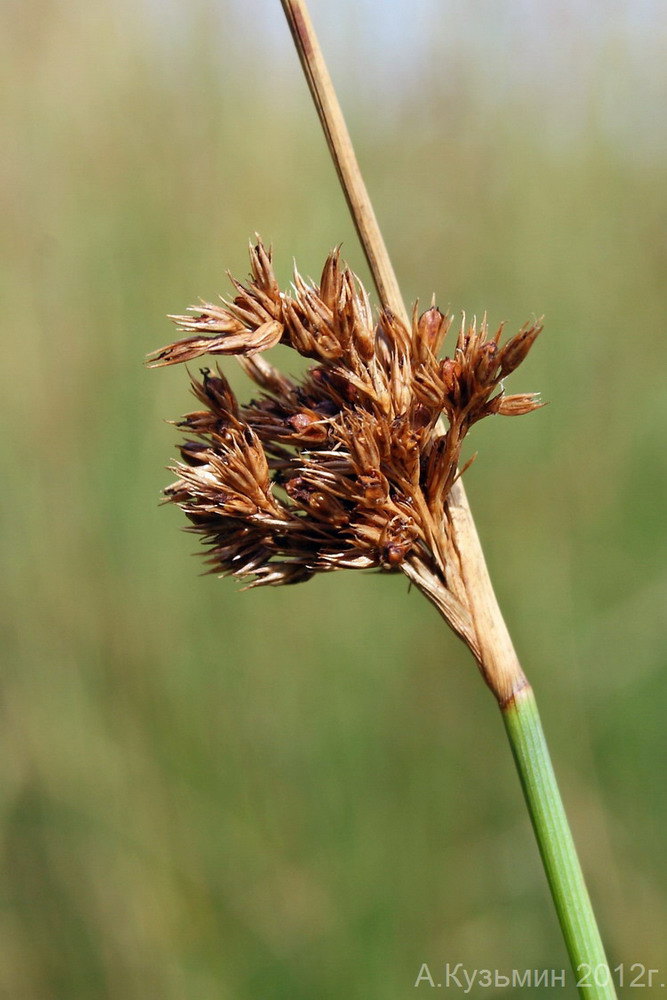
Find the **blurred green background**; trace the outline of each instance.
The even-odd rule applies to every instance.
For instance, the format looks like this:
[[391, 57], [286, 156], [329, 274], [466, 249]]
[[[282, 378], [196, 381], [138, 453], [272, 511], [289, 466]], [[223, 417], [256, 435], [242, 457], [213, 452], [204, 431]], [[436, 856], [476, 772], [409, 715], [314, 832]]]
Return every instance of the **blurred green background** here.
[[[328, 249], [337, 242], [360, 275], [367, 275], [276, 0], [100, 4], [73, 0], [4, 0], [0, 15], [2, 298], [3, 509], [2, 561], [3, 677], [0, 704], [0, 996], [13, 1000], [219, 1000], [408, 998], [422, 962], [494, 969], [563, 968], [567, 963], [498, 714], [467, 652], [403, 578], [345, 573], [282, 590], [241, 593], [232, 581], [203, 577], [178, 510], [157, 507], [177, 435], [164, 421], [190, 408], [185, 370], [145, 371], [142, 357], [171, 338], [165, 314], [228, 289], [225, 270], [247, 274], [246, 244], [256, 230], [273, 243], [280, 281], [288, 282], [293, 259], [316, 278]], [[666, 601], [664, 319], [667, 236], [666, 23], [659, 3], [343, 2], [312, 7], [406, 297], [508, 320], [511, 327], [544, 312], [546, 333], [511, 384], [514, 391], [540, 390], [551, 406], [519, 421], [485, 421], [470, 444], [480, 456], [465, 478], [495, 583], [521, 658], [534, 684], [612, 963], [645, 963], [667, 973], [665, 605]]]

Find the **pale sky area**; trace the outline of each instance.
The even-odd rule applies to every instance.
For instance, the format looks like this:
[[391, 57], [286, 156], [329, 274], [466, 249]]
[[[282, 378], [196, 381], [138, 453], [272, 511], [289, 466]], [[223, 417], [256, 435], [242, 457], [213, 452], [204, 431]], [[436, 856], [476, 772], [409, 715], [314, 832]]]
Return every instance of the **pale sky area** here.
[[[586, 127], [591, 101], [606, 132], [643, 155], [665, 151], [667, 92], [667, 3], [663, 0], [335, 0], [310, 0], [310, 10], [338, 89], [369, 101], [379, 110], [402, 96], [415, 101], [426, 71], [441, 90], [456, 93], [462, 78], [476, 77], [484, 100], [492, 104], [512, 97], [544, 102], [551, 119], [565, 136]], [[181, 0], [144, 0], [161, 22], [166, 38], [178, 45], [187, 44], [187, 34], [193, 20], [207, 24], [220, 46], [221, 67], [231, 57], [252, 75], [273, 75], [283, 84], [295, 74], [294, 55], [279, 0], [202, 0], [188, 5]]]

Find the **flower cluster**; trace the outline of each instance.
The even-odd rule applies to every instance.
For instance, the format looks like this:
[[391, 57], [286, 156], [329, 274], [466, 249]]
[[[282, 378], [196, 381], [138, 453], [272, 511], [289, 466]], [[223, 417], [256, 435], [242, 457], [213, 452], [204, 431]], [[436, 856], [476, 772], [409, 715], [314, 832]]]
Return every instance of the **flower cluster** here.
[[[541, 405], [534, 394], [504, 395], [503, 380], [522, 362], [542, 328], [538, 322], [525, 326], [501, 347], [502, 327], [490, 338], [486, 322], [461, 325], [450, 357], [437, 357], [452, 320], [433, 306], [421, 314], [415, 306], [410, 327], [386, 310], [374, 315], [366, 290], [333, 250], [327, 260], [318, 286], [295, 274], [290, 294], [279, 291], [269, 252], [260, 241], [251, 250], [251, 276], [247, 285], [233, 280], [235, 297], [218, 305], [205, 304], [187, 316], [173, 317], [185, 337], [151, 355], [149, 365], [162, 366], [210, 355], [234, 355], [261, 392], [246, 405], [240, 405], [221, 371], [202, 370], [192, 387], [201, 407], [177, 423], [185, 435], [175, 481], [165, 493], [182, 508], [207, 545], [210, 570], [248, 580], [250, 586], [302, 582], [318, 572], [344, 568], [402, 570], [428, 593], [432, 579], [456, 593], [454, 560], [449, 545], [447, 497], [457, 476], [462, 443], [470, 427], [488, 414], [515, 415], [529, 412]], [[313, 362], [300, 382], [286, 376], [266, 360], [263, 353], [280, 342]]]

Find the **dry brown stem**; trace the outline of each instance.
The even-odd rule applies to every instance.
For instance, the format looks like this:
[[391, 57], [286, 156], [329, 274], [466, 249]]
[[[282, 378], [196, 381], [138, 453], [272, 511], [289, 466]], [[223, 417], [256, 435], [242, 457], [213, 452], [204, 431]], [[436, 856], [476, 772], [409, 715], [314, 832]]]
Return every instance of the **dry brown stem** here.
[[281, 0], [282, 4], [336, 170], [369, 265], [382, 304], [408, 325], [408, 319], [400, 290], [358, 163], [347, 127], [306, 4], [295, 0]]

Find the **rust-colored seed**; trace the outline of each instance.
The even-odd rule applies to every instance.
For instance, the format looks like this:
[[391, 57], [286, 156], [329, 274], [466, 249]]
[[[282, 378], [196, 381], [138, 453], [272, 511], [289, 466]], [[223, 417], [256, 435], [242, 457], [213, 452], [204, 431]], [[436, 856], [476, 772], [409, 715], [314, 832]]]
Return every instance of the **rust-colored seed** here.
[[440, 364], [440, 376], [447, 393], [452, 395], [458, 387], [458, 383], [463, 370], [460, 363], [449, 358], [445, 358]]
[[317, 421], [317, 418], [306, 413], [300, 412], [289, 418], [288, 423], [296, 430], [302, 430], [308, 427]]
[[431, 308], [425, 311], [419, 319], [418, 326], [418, 331], [420, 336], [424, 341], [433, 351], [437, 351], [448, 324], [447, 318], [436, 306], [432, 306]]
[[405, 556], [404, 550], [402, 546], [396, 543], [391, 543], [384, 548], [384, 557], [385, 561], [390, 567], [395, 568], [399, 566], [403, 563]]

